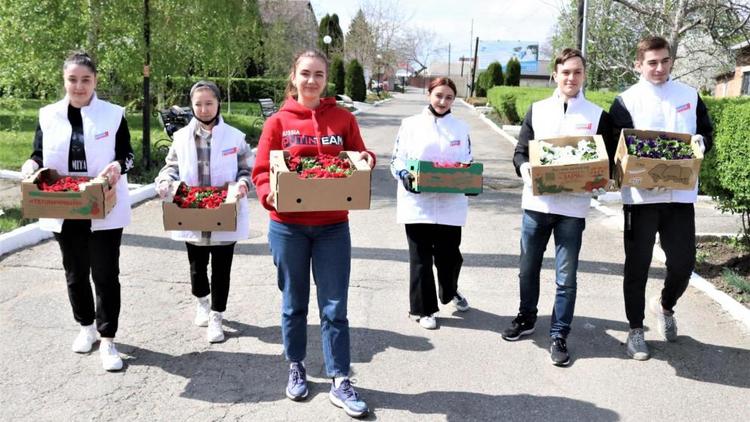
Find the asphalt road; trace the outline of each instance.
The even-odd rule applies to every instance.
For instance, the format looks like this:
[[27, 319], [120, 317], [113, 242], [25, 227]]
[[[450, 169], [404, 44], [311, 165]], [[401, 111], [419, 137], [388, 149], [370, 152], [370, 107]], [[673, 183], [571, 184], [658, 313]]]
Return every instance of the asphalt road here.
[[[395, 182], [386, 169], [400, 120], [426, 105], [425, 94], [406, 94], [358, 116], [366, 144], [379, 154], [373, 177], [371, 210], [351, 212], [353, 255], [349, 308], [352, 342], [352, 374], [357, 388], [372, 410], [369, 420], [462, 420], [697, 420], [750, 421], [750, 334], [703, 294], [690, 287], [676, 308], [680, 334], [676, 343], [668, 344], [646, 331], [653, 358], [642, 363], [627, 358], [624, 343], [627, 333], [621, 287], [623, 251], [617, 220], [592, 209], [587, 220], [581, 256], [577, 308], [569, 343], [573, 361], [567, 369], [552, 366], [548, 356], [549, 319], [554, 293], [552, 246], [548, 248], [542, 278], [539, 320], [536, 333], [521, 342], [507, 343], [499, 337], [516, 313], [518, 302], [517, 269], [520, 216], [520, 183], [511, 166], [512, 146], [489, 129], [471, 110], [457, 103], [453, 113], [470, 123], [475, 159], [485, 164], [485, 193], [471, 200], [462, 246], [465, 261], [459, 285], [473, 308], [460, 315], [449, 306], [441, 309], [439, 330], [427, 331], [408, 319], [408, 256], [404, 229], [395, 222]], [[78, 329], [70, 312], [57, 243], [50, 240], [0, 259], [0, 420], [348, 420], [347, 416], [328, 402], [329, 381], [324, 375], [315, 298], [311, 298], [307, 361], [311, 392], [306, 402], [292, 402], [284, 396], [286, 373], [279, 326], [280, 298], [266, 237], [268, 216], [252, 197], [251, 238], [237, 245], [228, 307], [225, 316], [226, 342], [208, 345], [204, 329], [192, 325], [194, 301], [190, 293], [185, 245], [169, 239], [163, 230], [159, 201], [148, 201], [133, 209], [133, 223], [125, 230], [121, 257], [122, 309], [117, 344], [126, 362], [123, 372], [104, 373], [97, 352], [80, 356], [69, 351]], [[654, 263], [647, 293], [659, 292], [664, 266]], [[647, 315], [647, 327], [656, 325]]]

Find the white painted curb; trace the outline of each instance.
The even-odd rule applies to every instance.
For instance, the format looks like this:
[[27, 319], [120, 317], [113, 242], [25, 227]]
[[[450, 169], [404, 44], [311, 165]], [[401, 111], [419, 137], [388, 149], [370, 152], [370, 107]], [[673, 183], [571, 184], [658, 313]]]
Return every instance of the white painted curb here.
[[[33, 245], [52, 237], [52, 232], [39, 229], [38, 223], [32, 223], [14, 230], [10, 232], [0, 235], [0, 256], [10, 253], [25, 247]], [[130, 190], [129, 193], [131, 204], [133, 206], [143, 201], [151, 198], [155, 196], [154, 183], [148, 185], [144, 185]]]
[[[741, 304], [727, 294], [719, 290], [706, 280], [699, 275], [693, 272], [690, 279], [690, 285], [701, 291], [718, 303], [721, 307], [733, 317], [745, 325], [746, 329], [750, 331], [750, 309]], [[666, 263], [666, 255], [657, 243], [654, 247], [653, 257], [663, 263]]]
[[510, 143], [515, 147], [517, 143], [517, 140], [506, 132], [483, 114], [480, 114], [479, 117], [483, 121], [488, 125], [496, 132], [505, 140]]

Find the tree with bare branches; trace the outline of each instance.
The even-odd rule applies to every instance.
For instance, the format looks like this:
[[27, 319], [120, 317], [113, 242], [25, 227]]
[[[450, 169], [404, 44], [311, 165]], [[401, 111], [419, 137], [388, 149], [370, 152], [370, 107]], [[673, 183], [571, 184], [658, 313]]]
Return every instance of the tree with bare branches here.
[[[650, 2], [631, 0], [590, 0], [588, 12], [588, 32], [587, 55], [590, 64], [588, 81], [590, 87], [619, 89], [632, 83], [636, 78], [633, 68], [635, 41], [648, 34], [661, 35], [670, 41], [675, 65], [672, 75], [675, 79], [682, 79], [695, 86], [706, 87], [711, 85], [713, 76], [733, 65], [733, 59], [728, 48], [732, 45], [747, 40], [750, 33], [750, 2], [743, 0], [668, 0]], [[552, 43], [556, 50], [574, 44], [576, 26], [575, 15], [577, 0], [572, 0], [563, 8]]]

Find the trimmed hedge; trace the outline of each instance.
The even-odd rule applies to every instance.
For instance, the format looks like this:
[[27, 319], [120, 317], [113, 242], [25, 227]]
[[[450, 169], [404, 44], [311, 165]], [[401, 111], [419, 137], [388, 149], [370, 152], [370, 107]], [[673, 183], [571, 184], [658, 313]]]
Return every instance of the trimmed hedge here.
[[743, 228], [741, 235], [745, 243], [750, 245], [750, 100], [741, 98], [739, 99], [712, 99], [705, 101], [714, 122], [714, 140], [713, 149], [707, 154], [701, 169], [701, 187], [704, 192], [712, 196], [722, 211], [740, 214], [742, 218]]
[[[261, 98], [271, 98], [278, 104], [284, 100], [284, 94], [288, 78], [232, 78], [231, 83], [231, 97], [232, 101], [245, 102], [254, 102]], [[172, 87], [181, 85], [185, 87], [182, 91], [184, 97], [180, 100], [186, 104], [190, 103], [188, 97], [190, 87], [199, 80], [204, 79], [199, 77], [189, 78], [191, 79], [176, 77], [178, 78], [171, 78], [169, 83]], [[216, 83], [219, 87], [222, 94], [222, 101], [226, 101], [227, 97], [226, 82], [226, 78], [205, 78]], [[324, 96], [334, 96], [336, 90], [335, 85], [329, 81]]]
[[[487, 95], [489, 104], [493, 106], [500, 115], [513, 124], [520, 124], [532, 103], [548, 97], [554, 92], [554, 88], [548, 87], [525, 87], [503, 86], [495, 86], [489, 90]], [[606, 110], [608, 110], [618, 93], [607, 91], [586, 91], [586, 98]], [[515, 96], [515, 110], [516, 116], [510, 116], [503, 110], [509, 110], [508, 105], [508, 96]]]

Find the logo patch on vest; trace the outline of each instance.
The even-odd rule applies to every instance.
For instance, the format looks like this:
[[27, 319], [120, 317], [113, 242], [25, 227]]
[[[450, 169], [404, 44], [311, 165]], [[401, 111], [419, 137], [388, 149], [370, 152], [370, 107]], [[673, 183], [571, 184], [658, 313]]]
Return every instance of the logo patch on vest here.
[[691, 105], [690, 103], [686, 103], [686, 104], [676, 107], [676, 110], [678, 113], [689, 110], [691, 109]]
[[225, 156], [237, 153], [238, 149], [237, 147], [233, 147], [228, 149], [222, 150], [222, 155]]
[[452, 140], [450, 143], [450, 145], [451, 147], [456, 146], [460, 146], [461, 142], [460, 140]]
[[581, 130], [590, 130], [592, 127], [592, 123], [588, 122], [590, 123], [585, 123], [577, 124], [575, 127], [576, 129]]
[[109, 132], [107, 131], [105, 131], [105, 132], [97, 134], [95, 134], [95, 140], [103, 139], [104, 138], [109, 136]]

